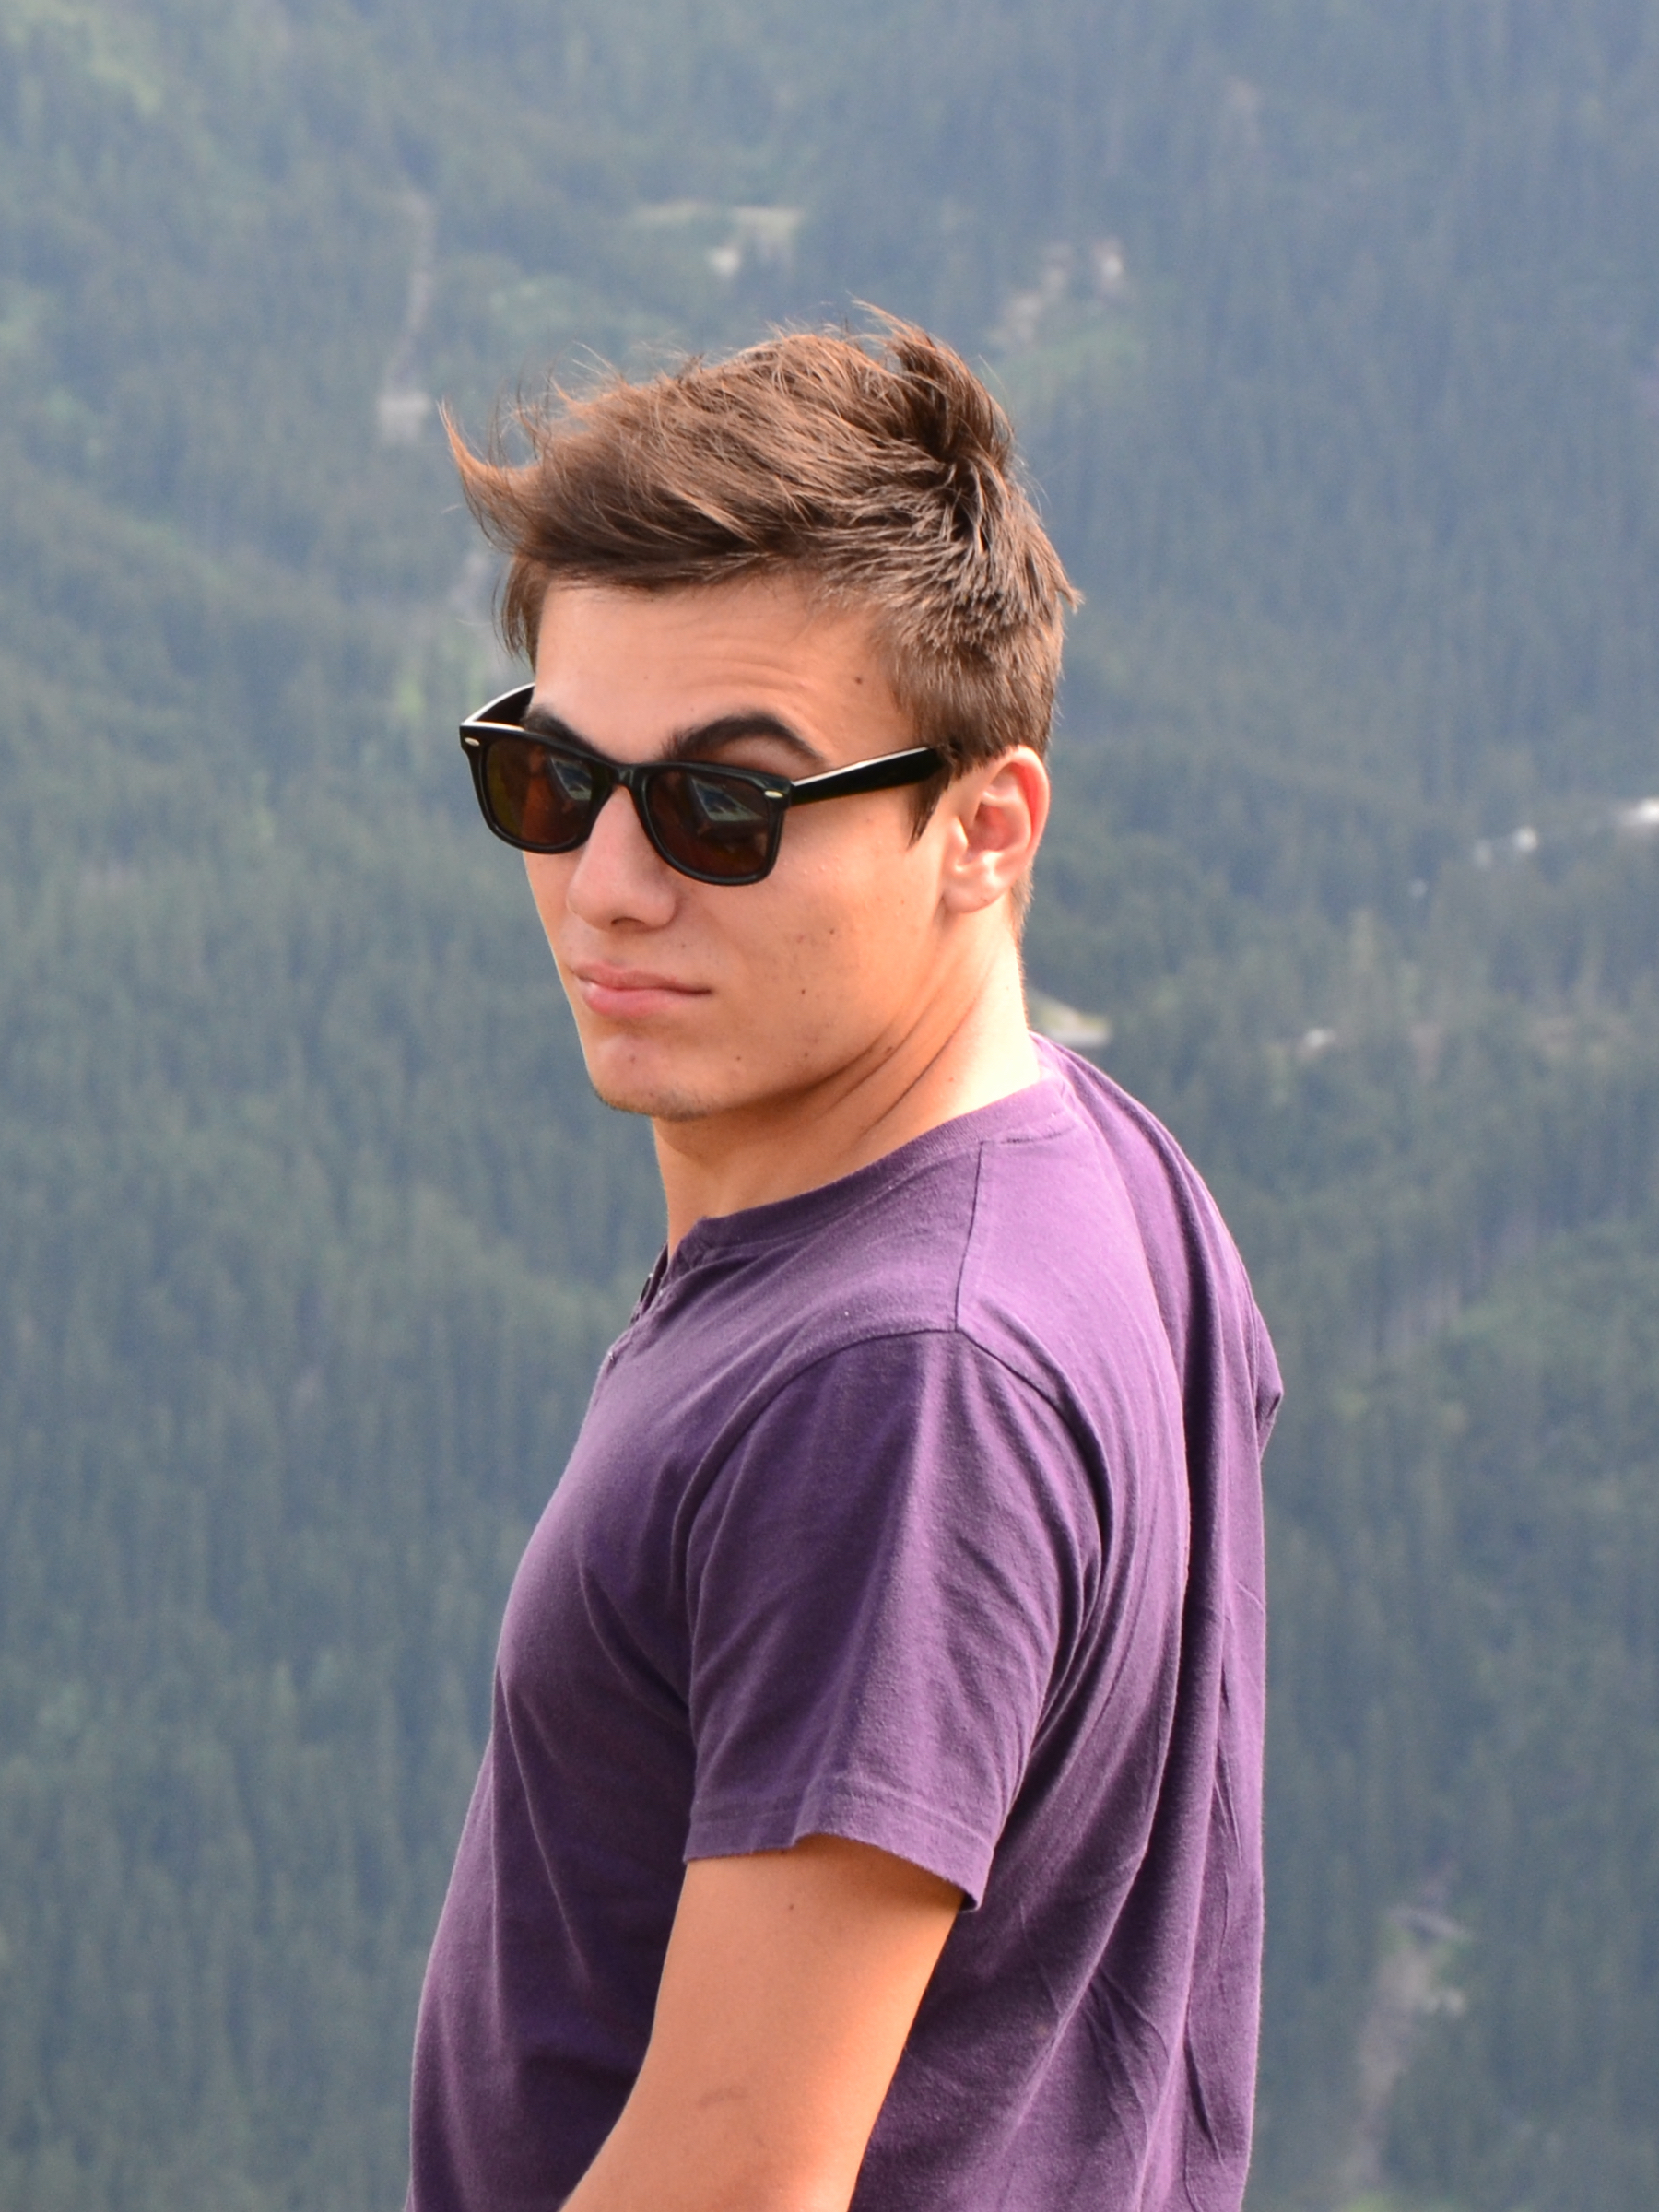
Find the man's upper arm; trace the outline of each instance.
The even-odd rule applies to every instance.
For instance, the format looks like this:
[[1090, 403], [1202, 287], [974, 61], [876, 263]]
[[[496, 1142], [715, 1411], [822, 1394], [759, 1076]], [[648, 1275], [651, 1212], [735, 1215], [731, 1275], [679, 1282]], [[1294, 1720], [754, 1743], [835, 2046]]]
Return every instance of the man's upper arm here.
[[695, 1759], [687, 1853], [697, 1860], [785, 1850], [806, 1834], [832, 1833], [880, 1848], [952, 1882], [978, 1902], [1053, 1686], [1065, 1674], [1088, 1619], [1101, 1558], [1101, 1519], [1089, 1471], [1061, 1414], [1000, 1361], [959, 1334], [937, 1330], [863, 1340], [817, 1362], [778, 1393], [731, 1451], [691, 1520], [684, 1569], [690, 1637], [688, 1700]]
[[959, 1890], [937, 1877], [877, 1848], [828, 1836], [808, 1836], [791, 1850], [693, 1861], [688, 1870], [664, 1968], [649, 2050], [627, 2107], [591, 2170], [567, 2203], [567, 2212], [846, 2212], [867, 2142], [924, 1992], [962, 1901]]

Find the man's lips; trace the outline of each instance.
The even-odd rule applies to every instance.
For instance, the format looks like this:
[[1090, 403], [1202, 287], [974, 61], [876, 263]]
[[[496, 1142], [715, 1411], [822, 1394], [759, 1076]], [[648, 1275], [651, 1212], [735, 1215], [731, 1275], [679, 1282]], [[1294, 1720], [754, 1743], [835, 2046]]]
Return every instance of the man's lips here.
[[686, 983], [657, 971], [623, 967], [603, 962], [582, 962], [571, 968], [572, 982], [582, 1005], [592, 1012], [606, 1018], [641, 1018], [683, 1006], [695, 998], [709, 994], [706, 987]]

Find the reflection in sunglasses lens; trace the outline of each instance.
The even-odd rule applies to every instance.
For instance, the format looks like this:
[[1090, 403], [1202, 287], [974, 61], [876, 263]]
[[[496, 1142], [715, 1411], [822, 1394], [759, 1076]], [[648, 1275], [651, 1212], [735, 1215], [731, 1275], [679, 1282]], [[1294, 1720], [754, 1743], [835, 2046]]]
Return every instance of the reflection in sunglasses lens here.
[[568, 849], [581, 841], [591, 825], [595, 780], [590, 767], [579, 759], [552, 753], [547, 747], [525, 740], [500, 739], [491, 745], [486, 757], [485, 778], [491, 811], [508, 835], [544, 852]]
[[753, 879], [765, 873], [771, 843], [771, 815], [761, 794], [745, 782], [676, 769], [652, 778], [648, 801], [653, 825], [668, 856], [702, 876], [730, 880]]

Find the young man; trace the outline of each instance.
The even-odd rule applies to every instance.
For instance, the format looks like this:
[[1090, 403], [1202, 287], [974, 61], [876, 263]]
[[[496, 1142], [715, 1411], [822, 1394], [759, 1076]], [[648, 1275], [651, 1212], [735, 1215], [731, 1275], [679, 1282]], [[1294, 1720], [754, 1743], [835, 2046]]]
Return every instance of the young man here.
[[1024, 1020], [1018, 926], [1049, 800], [1044, 761], [1069, 585], [1012, 473], [1006, 424], [959, 359], [898, 326], [880, 354], [844, 338], [798, 335], [534, 416], [522, 467], [457, 451], [468, 500], [511, 557], [503, 627], [535, 675], [463, 730], [488, 826], [519, 847], [597, 1092], [653, 1122], [667, 1206], [667, 1247], [599, 1378], [572, 1457], [524, 1558], [503, 1623], [490, 1738], [427, 1976], [416, 2054], [411, 2206], [423, 2212], [1237, 2212], [1247, 2163], [1259, 1972], [1263, 1603], [1259, 1466], [1278, 1380], [1241, 1265], [1206, 1194], [1165, 1132], [1089, 1065], [1033, 1041]]

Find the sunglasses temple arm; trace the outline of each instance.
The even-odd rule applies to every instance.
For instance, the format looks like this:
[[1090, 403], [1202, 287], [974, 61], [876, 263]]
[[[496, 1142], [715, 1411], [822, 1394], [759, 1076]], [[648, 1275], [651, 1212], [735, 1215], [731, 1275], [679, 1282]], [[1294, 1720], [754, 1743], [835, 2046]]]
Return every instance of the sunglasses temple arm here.
[[850, 795], [921, 783], [945, 765], [944, 757], [933, 748], [923, 747], [886, 756], [794, 782], [791, 788], [791, 804], [799, 805], [842, 795]]

